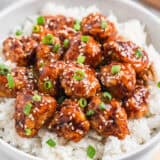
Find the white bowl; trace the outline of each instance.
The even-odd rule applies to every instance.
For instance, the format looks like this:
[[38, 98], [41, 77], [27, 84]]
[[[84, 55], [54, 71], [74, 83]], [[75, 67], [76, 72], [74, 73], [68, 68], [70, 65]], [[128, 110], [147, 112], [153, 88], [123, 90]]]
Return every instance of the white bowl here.
[[[90, 1], [82, 0], [57, 0], [59, 1], [54, 1], [54, 3], [59, 4], [61, 4], [67, 7], [67, 6], [71, 7], [72, 6], [83, 6], [85, 7], [94, 4], [100, 9], [102, 13], [107, 14], [112, 10], [121, 22], [122, 21], [127, 21], [127, 20], [135, 18], [140, 20], [141, 22], [147, 26], [147, 31], [149, 35], [150, 39], [150, 40], [154, 45], [157, 50], [160, 51], [160, 20], [146, 9], [140, 6], [134, 2], [127, 0], [94, 0]], [[22, 23], [26, 17], [31, 16], [38, 12], [43, 7], [44, 3], [54, 0], [28, 0], [26, 1], [21, 1], [7, 8], [0, 13], [0, 40], [3, 40], [11, 29], [17, 25]], [[6, 143], [2, 140], [0, 140], [0, 148], [1, 152], [7, 154], [8, 158], [14, 160], [40, 160], [40, 159], [25, 153], [13, 147]], [[131, 154], [126, 154], [120, 158], [118, 159], [125, 160], [131, 160], [140, 159], [141, 156], [146, 154], [160, 139], [160, 133], [155, 136], [147, 143], [142, 146], [140, 150], [130, 153]]]

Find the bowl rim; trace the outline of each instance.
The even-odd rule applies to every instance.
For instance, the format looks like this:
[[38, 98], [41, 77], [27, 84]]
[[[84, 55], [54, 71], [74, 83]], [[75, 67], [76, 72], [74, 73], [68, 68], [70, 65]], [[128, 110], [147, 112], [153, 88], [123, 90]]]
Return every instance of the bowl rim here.
[[[114, 159], [116, 160], [121, 160], [129, 158], [132, 158], [137, 155], [142, 153], [144, 151], [148, 149], [155, 144], [157, 144], [159, 139], [160, 139], [160, 130], [159, 133], [158, 133], [147, 142], [139, 148], [134, 151], [136, 152], [130, 152], [120, 156], [117, 156], [119, 157]], [[149, 15], [153, 20], [154, 21], [160, 25], [160, 18], [148, 10], [148, 9], [134, 1], [128, 0], [119, 0], [119, 2], [125, 4], [123, 5], [128, 5], [128, 6], [136, 8], [137, 10], [141, 10], [143, 13], [144, 14]], [[26, 4], [31, 3], [37, 0], [29, 0], [25, 1], [19, 0], [13, 3], [9, 6], [5, 7], [0, 13], [0, 18], [4, 17], [6, 15], [11, 12], [15, 11], [18, 8], [22, 7]], [[42, 158], [36, 157], [35, 156], [25, 152], [24, 151], [17, 148], [9, 144], [2, 139], [0, 137], [0, 144], [5, 147], [14, 152], [21, 155], [21, 156], [25, 156], [27, 158], [34, 160], [43, 160]], [[115, 2], [116, 4], [116, 0], [114, 0]]]

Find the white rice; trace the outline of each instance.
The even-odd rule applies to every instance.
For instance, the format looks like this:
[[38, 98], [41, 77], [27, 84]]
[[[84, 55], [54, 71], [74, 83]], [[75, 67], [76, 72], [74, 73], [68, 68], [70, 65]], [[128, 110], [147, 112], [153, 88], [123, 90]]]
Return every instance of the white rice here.
[[[14, 113], [14, 107], [15, 99], [1, 99], [0, 108], [0, 136], [3, 140], [20, 149], [26, 152], [39, 157], [46, 160], [87, 160], [86, 149], [89, 145], [93, 145], [96, 149], [96, 153], [95, 160], [106, 160], [116, 158], [127, 153], [134, 151], [138, 149], [147, 142], [156, 134], [158, 129], [160, 129], [160, 90], [153, 81], [150, 85], [149, 110], [150, 112], [149, 117], [136, 120], [129, 120], [128, 124], [129, 128], [131, 134], [127, 136], [124, 140], [119, 140], [118, 138], [111, 136], [106, 139], [106, 142], [101, 142], [102, 138], [92, 131], [83, 139], [79, 143], [75, 143], [71, 142], [67, 143], [63, 138], [59, 138], [55, 133], [51, 133], [44, 129], [41, 129], [37, 137], [31, 139], [27, 139], [19, 137], [15, 131], [13, 115]], [[140, 45], [146, 49], [149, 55], [150, 61], [154, 63], [155, 70], [157, 74], [157, 81], [160, 80], [160, 74], [159, 70], [160, 62], [160, 57], [159, 55], [152, 45], [147, 46], [146, 41], [147, 35], [144, 30], [144, 25], [137, 20], [131, 20], [127, 22], [122, 23], [118, 23], [116, 17], [112, 14], [108, 17], [116, 24], [119, 31], [122, 35]], [[67, 16], [71, 16], [80, 19], [90, 13], [99, 11], [99, 9], [94, 6], [87, 8], [78, 7], [76, 8], [67, 8], [67, 9], [62, 6], [56, 6], [53, 4], [46, 4], [42, 10], [42, 14], [63, 14]], [[19, 28], [23, 29], [23, 33], [27, 35], [31, 33], [32, 27], [35, 22], [36, 16], [31, 17], [24, 24], [24, 26], [19, 26]], [[57, 144], [55, 148], [51, 148], [45, 143], [49, 138], [53, 138]], [[15, 65], [9, 62], [10, 61], [5, 62], [3, 56], [0, 60], [0, 63], [5, 63], [8, 65], [13, 66]]]

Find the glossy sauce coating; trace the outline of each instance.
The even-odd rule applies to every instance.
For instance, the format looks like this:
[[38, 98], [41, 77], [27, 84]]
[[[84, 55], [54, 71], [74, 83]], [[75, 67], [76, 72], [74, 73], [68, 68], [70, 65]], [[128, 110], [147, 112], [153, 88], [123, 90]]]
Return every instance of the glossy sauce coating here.
[[[99, 78], [100, 79], [102, 84], [116, 97], [121, 99], [122, 98], [127, 96], [127, 97], [132, 95], [134, 91], [136, 83], [136, 75], [135, 71], [132, 66], [131, 64], [120, 63], [116, 62], [113, 62], [110, 64], [102, 67], [100, 71]], [[114, 68], [118, 68], [119, 69], [117, 73], [114, 73]]]
[[49, 125], [49, 127], [48, 125], [49, 130], [54, 131], [60, 136], [61, 136], [67, 139], [67, 140], [71, 140], [75, 142], [77, 142], [81, 140], [88, 132], [90, 127], [90, 124], [86, 118], [84, 113], [82, 111], [77, 101], [68, 99], [69, 100], [65, 100], [60, 107], [61, 107], [61, 110], [56, 113], [53, 119]]
[[[39, 92], [28, 91], [27, 92], [19, 93], [17, 96], [16, 100], [15, 113], [14, 118], [15, 116], [15, 124], [16, 130], [19, 135], [23, 137], [34, 137], [37, 133], [38, 131], [47, 121], [54, 113], [56, 109], [57, 104], [55, 99], [54, 98], [47, 95], [43, 95], [38, 93]], [[26, 111], [26, 107], [27, 105], [31, 105], [30, 112], [28, 112]], [[36, 100], [37, 99], [33, 98], [37, 94], [40, 98]]]
[[[64, 60], [67, 61], [78, 61], [78, 57], [80, 56], [84, 56], [84, 60], [85, 59], [83, 63], [90, 66], [95, 67], [101, 63], [102, 59], [102, 54], [100, 46], [100, 44], [94, 40], [91, 36], [87, 36], [80, 35], [73, 37], [70, 41], [70, 46], [64, 57]], [[83, 42], [83, 38], [87, 38], [87, 42]]]
[[[125, 138], [126, 135], [130, 133], [129, 132], [127, 125], [127, 115], [125, 111], [121, 106], [121, 103], [113, 99], [109, 102], [107, 103], [102, 101], [100, 97], [98, 96], [94, 96], [91, 100], [88, 106], [87, 111], [93, 111], [93, 114], [89, 116], [89, 120], [91, 124], [91, 127], [96, 130], [99, 134], [105, 137], [107, 137], [111, 135], [113, 135], [121, 139]], [[102, 108], [102, 103], [104, 106], [104, 108]]]

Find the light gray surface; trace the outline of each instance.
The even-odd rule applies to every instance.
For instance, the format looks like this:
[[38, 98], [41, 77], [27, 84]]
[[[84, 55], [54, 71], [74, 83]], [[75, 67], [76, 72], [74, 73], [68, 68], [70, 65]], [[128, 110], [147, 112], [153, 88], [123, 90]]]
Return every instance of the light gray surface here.
[[[3, 7], [8, 5], [9, 4], [13, 3], [15, 0], [0, 0], [0, 9], [4, 8]], [[10, 160], [1, 154], [3, 153], [0, 153], [0, 160]], [[148, 155], [144, 158], [143, 156], [142, 160], [150, 160], [148, 158], [149, 156]], [[160, 13], [155, 12], [157, 11], [152, 11], [155, 13], [160, 15]], [[136, 160], [141, 160], [139, 159], [133, 159]], [[135, 0], [137, 1], [139, 0]], [[97, 0], [97, 1], [98, 1], [99, 0]], [[150, 8], [149, 7], [149, 9], [150, 9]]]

